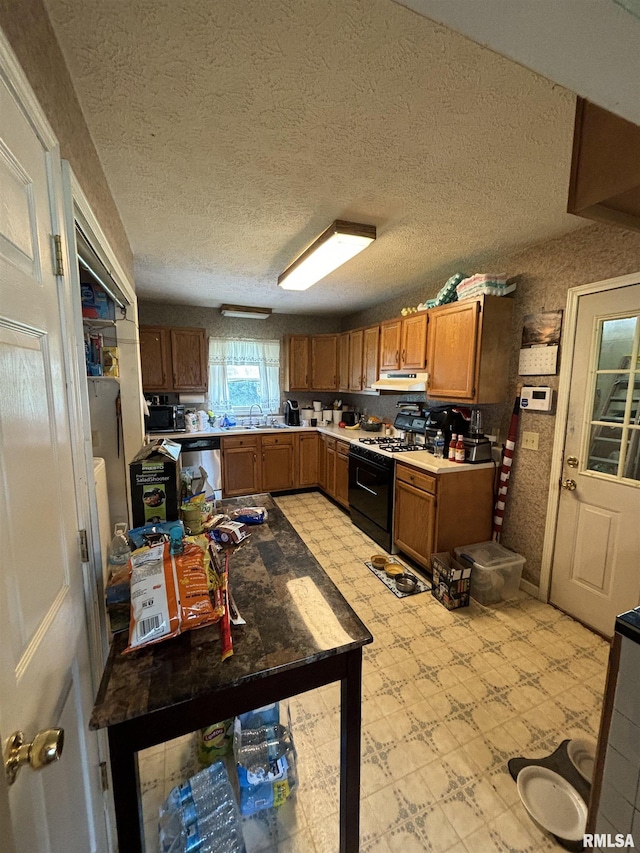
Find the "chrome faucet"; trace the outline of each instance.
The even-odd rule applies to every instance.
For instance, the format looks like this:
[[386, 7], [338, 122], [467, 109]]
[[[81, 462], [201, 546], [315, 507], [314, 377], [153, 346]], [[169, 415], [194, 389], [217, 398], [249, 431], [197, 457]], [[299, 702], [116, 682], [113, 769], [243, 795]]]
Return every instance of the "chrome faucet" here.
[[250, 408], [249, 417], [249, 427], [253, 426], [252, 414], [252, 410], [256, 405], [259, 409], [261, 415], [263, 415], [263, 411], [260, 404], [252, 404]]

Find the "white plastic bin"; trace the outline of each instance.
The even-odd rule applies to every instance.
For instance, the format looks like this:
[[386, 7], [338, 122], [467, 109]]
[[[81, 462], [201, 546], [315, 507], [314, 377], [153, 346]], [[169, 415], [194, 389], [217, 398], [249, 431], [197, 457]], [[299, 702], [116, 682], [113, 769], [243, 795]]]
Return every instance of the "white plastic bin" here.
[[493, 541], [489, 541], [454, 548], [455, 558], [463, 564], [472, 565], [470, 595], [482, 605], [492, 604], [515, 597], [518, 591], [525, 558]]

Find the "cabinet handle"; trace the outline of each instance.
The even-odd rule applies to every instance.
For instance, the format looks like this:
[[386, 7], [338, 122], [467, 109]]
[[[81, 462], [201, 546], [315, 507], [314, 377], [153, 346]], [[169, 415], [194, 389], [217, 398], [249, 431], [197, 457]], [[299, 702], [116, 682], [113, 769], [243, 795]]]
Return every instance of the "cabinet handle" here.
[[262, 456], [262, 460], [264, 463], [265, 459], [265, 455], [263, 452]]
[[255, 453], [253, 455], [253, 461], [255, 462], [257, 461], [257, 457]]
[[401, 359], [404, 364], [405, 358], [405, 354], [406, 350], [404, 349], [403, 348]]
[[399, 360], [399, 350], [397, 350], [395, 356], [395, 363], [397, 364]]

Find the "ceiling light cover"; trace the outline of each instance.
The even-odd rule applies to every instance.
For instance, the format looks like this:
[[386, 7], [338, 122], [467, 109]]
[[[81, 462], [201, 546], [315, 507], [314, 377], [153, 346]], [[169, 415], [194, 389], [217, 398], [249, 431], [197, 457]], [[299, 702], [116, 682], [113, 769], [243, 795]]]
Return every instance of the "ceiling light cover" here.
[[376, 239], [376, 226], [360, 224], [337, 220], [316, 239], [278, 278], [278, 285], [284, 289], [304, 291], [323, 278], [367, 247]]
[[248, 319], [267, 319], [271, 314], [273, 309], [267, 308], [246, 306], [230, 305], [224, 304], [220, 306], [220, 313], [222, 316]]

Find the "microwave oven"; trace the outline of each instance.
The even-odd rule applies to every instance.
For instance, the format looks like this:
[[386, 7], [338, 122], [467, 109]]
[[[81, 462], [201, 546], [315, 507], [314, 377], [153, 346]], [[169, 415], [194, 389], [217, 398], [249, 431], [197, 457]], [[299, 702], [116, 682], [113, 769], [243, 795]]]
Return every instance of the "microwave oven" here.
[[148, 405], [149, 415], [146, 419], [146, 432], [151, 433], [186, 432], [185, 406], [181, 405]]

